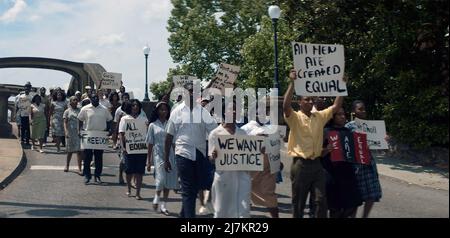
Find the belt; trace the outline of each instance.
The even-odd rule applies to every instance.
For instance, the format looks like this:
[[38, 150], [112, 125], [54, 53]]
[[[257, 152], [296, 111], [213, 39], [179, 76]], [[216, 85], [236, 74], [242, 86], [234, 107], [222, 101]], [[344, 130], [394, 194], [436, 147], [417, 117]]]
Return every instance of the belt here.
[[313, 159], [306, 159], [302, 157], [294, 157], [294, 162], [298, 161], [296, 160], [301, 160], [303, 162], [308, 162], [312, 163], [310, 162], [320, 161], [320, 157], [317, 157]]

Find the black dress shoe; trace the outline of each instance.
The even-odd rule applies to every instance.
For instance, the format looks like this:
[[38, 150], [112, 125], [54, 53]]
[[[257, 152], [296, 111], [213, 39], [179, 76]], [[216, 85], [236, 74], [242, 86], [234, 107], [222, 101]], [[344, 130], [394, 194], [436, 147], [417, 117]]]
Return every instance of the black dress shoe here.
[[84, 183], [87, 184], [90, 182], [90, 179], [86, 178], [85, 177]]

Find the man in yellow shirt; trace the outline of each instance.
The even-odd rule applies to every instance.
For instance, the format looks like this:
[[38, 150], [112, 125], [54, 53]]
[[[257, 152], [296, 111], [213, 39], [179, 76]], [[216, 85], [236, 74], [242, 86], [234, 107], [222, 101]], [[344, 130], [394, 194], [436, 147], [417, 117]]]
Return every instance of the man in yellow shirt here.
[[300, 111], [296, 112], [293, 110], [291, 105], [294, 87], [294, 80], [296, 80], [296, 72], [293, 68], [289, 75], [289, 86], [284, 96], [283, 109], [285, 120], [290, 128], [290, 132], [288, 140], [288, 155], [293, 157], [293, 163], [291, 168], [293, 218], [302, 218], [308, 193], [311, 189], [315, 191], [315, 203], [316, 207], [315, 214], [315, 218], [323, 218], [327, 217], [327, 206], [325, 186], [325, 174], [320, 161], [323, 144], [323, 130], [325, 125], [332, 117], [335, 112], [342, 106], [343, 98], [339, 97], [336, 98], [333, 105], [323, 110], [312, 112], [313, 104], [313, 97], [301, 96], [299, 100], [300, 107]]

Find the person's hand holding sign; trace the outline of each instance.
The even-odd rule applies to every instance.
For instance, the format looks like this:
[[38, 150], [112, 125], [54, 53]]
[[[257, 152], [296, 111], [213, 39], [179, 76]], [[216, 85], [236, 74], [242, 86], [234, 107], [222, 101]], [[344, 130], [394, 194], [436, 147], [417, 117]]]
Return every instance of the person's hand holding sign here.
[[297, 77], [297, 73], [295, 69], [291, 69], [289, 75], [289, 80], [290, 82], [294, 82], [295, 81]]
[[328, 147], [323, 148], [322, 153], [321, 157], [322, 156], [323, 157], [327, 155], [333, 151], [333, 147], [331, 143], [326, 146]]
[[265, 154], [266, 150], [266, 148], [265, 147], [261, 147], [260, 153], [261, 152], [263, 154]]
[[217, 152], [215, 149], [212, 153], [211, 158], [210, 156], [210, 160], [215, 160], [217, 157]]

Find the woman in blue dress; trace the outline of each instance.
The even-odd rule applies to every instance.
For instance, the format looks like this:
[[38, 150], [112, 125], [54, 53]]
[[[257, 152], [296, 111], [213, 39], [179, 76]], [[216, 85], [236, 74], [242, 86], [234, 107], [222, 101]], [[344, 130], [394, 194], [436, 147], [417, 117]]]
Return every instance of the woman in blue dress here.
[[67, 108], [66, 98], [65, 94], [61, 91], [55, 91], [53, 95], [53, 100], [50, 107], [51, 123], [52, 136], [54, 137], [54, 140], [56, 144], [57, 150], [57, 152], [60, 152], [60, 144], [62, 139], [65, 135], [64, 126], [63, 114]]
[[[178, 189], [178, 177], [175, 162], [173, 150], [171, 152], [169, 158], [172, 170], [168, 171], [165, 170], [165, 164], [163, 156], [164, 152], [164, 146], [166, 134], [165, 130], [167, 121], [168, 121], [170, 113], [170, 107], [167, 103], [162, 101], [157, 104], [151, 118], [147, 136], [148, 151], [147, 158], [148, 160], [147, 165], [147, 169], [150, 173], [151, 165], [154, 165], [156, 193], [153, 202], [153, 206], [156, 211], [160, 205], [160, 212], [166, 215], [170, 215], [166, 207], [166, 202], [167, 202], [170, 190]], [[164, 196], [160, 199], [162, 190]]]

